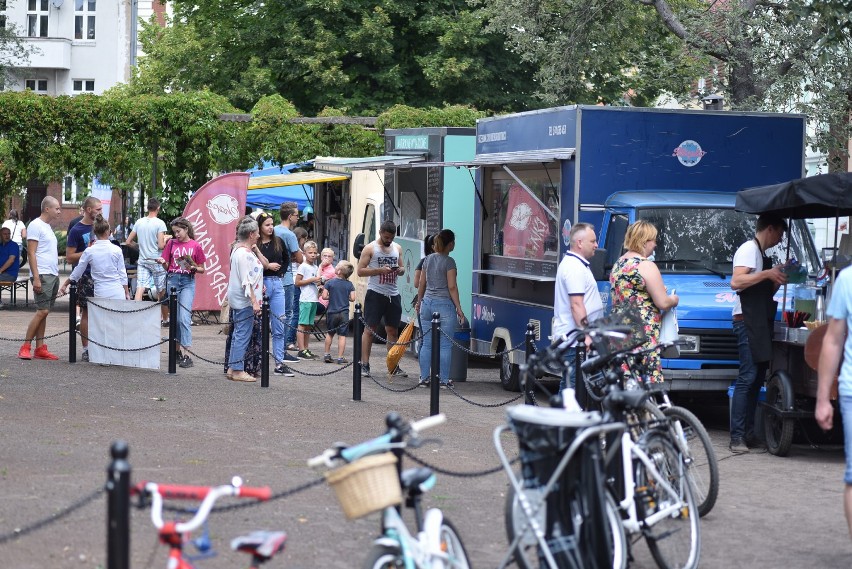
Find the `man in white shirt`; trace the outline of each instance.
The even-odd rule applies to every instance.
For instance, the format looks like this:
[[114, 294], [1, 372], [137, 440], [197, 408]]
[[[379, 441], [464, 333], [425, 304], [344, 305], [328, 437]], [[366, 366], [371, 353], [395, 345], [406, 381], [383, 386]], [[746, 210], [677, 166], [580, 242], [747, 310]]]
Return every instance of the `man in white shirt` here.
[[[158, 216], [161, 205], [158, 199], [150, 198], [147, 205], [148, 215], [136, 222], [125, 243], [130, 246], [138, 238], [139, 257], [137, 267], [137, 285], [134, 299], [138, 301], [142, 300], [145, 290], [150, 288], [152, 295], [160, 301], [164, 298], [165, 292], [166, 269], [156, 262], [168, 239], [166, 235], [166, 225]], [[168, 318], [168, 308], [166, 304], [161, 304], [161, 318], [164, 324]]]
[[731, 288], [738, 293], [732, 313], [733, 330], [738, 342], [739, 370], [731, 401], [730, 425], [731, 439], [729, 447], [733, 453], [748, 453], [750, 446], [758, 444], [754, 437], [754, 420], [760, 389], [763, 384], [771, 356], [772, 325], [778, 306], [773, 300], [774, 293], [788, 280], [780, 265], [772, 268], [771, 261], [763, 254], [766, 250], [780, 243], [787, 228], [786, 223], [781, 217], [764, 213], [758, 218], [755, 237], [739, 247], [734, 256]]
[[[35, 295], [37, 310], [27, 329], [25, 340], [18, 353], [19, 358], [27, 360], [33, 359], [58, 360], [57, 356], [51, 353], [44, 341], [47, 317], [55, 302], [59, 288], [57, 239], [50, 224], [57, 221], [61, 215], [61, 206], [56, 198], [48, 196], [41, 201], [41, 216], [31, 221], [27, 229], [27, 243], [32, 285]], [[30, 346], [34, 338], [36, 343], [36, 348], [33, 353]]]
[[[594, 256], [598, 243], [594, 228], [591, 224], [580, 222], [572, 227], [569, 236], [570, 248], [560, 263], [556, 274], [553, 332], [554, 337], [565, 334], [603, 315], [603, 303], [590, 267], [590, 261]], [[560, 391], [568, 386], [574, 388], [576, 380], [575, 358], [572, 352], [568, 357], [566, 369], [560, 384]]]

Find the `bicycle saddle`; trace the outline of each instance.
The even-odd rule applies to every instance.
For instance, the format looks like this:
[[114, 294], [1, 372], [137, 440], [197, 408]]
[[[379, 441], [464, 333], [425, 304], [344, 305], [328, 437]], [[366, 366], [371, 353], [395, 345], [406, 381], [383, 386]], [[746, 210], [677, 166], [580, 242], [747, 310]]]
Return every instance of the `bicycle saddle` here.
[[418, 467], [404, 470], [400, 475], [400, 482], [404, 490], [408, 490], [416, 488], [428, 480], [433, 474], [432, 470], [426, 467]]
[[266, 561], [272, 558], [276, 554], [284, 549], [286, 540], [286, 533], [281, 531], [255, 531], [248, 535], [235, 538], [231, 542], [231, 546], [232, 550], [248, 553], [262, 561]]

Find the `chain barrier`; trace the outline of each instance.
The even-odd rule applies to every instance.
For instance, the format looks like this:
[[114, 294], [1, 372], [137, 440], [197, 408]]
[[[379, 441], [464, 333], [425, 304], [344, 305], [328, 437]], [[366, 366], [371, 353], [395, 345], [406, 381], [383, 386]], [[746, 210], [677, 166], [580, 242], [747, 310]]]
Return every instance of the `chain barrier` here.
[[350, 362], [344, 365], [334, 364], [337, 366], [329, 372], [313, 373], [302, 371], [298, 369], [292, 365], [288, 365], [288, 369], [295, 374], [311, 377], [320, 377], [329, 376], [346, 369], [352, 366], [354, 362]]
[[158, 308], [162, 305], [167, 305], [169, 301], [157, 301], [152, 304], [139, 309], [127, 310], [119, 310], [108, 308], [93, 302], [91, 298], [87, 298], [87, 304], [89, 304], [107, 312], [110, 312], [122, 314], [126, 314], [137, 313], [152, 309]]
[[65, 508], [27, 526], [20, 528], [16, 528], [10, 532], [0, 535], [0, 544], [4, 543], [31, 533], [60, 520], [68, 515], [92, 502], [104, 492], [103, 486], [75, 502]]
[[525, 347], [525, 340], [515, 346], [493, 354], [489, 353], [482, 353], [476, 352], [467, 347], [460, 344], [451, 336], [447, 334], [443, 328], [439, 327], [439, 331], [448, 339], [454, 347], [469, 355], [492, 358], [501, 357], [511, 352], [520, 350]]
[[182, 346], [181, 350], [187, 352], [199, 360], [215, 365], [220, 366], [230, 366], [236, 363], [244, 363], [246, 359], [237, 361], [228, 361], [230, 362], [212, 360], [199, 355], [188, 348]]
[[19, 342], [25, 342], [37, 340], [41, 340], [41, 341], [54, 338], [68, 333], [68, 330], [64, 330], [62, 331], [51, 335], [40, 337], [35, 337], [28, 340], [25, 338], [4, 338], [0, 337], [0, 341]]
[[[440, 468], [425, 461], [412, 454], [407, 450], [403, 450], [403, 453], [409, 458], [415, 462], [440, 474], [454, 477], [469, 478], [481, 477], [497, 473], [503, 470], [503, 466], [499, 465], [493, 468], [481, 471], [467, 472], [460, 472], [452, 471]], [[520, 460], [519, 457], [516, 457], [510, 461], [510, 464], [514, 464]]]
[[375, 384], [384, 389], [391, 392], [398, 393], [403, 393], [413, 391], [419, 387], [419, 382], [414, 385], [415, 386], [399, 389], [395, 389], [381, 383], [373, 377], [372, 372], [369, 377]]
[[157, 343], [148, 346], [135, 348], [119, 348], [106, 345], [93, 340], [77, 330], [76, 334], [89, 343], [90, 343], [107, 350], [119, 352], [134, 352], [147, 350], [164, 344], [168, 342], [168, 338], [162, 340]]
[[388, 346], [408, 346], [413, 345], [424, 337], [427, 332], [421, 332], [419, 336], [415, 335], [408, 342], [391, 342], [370, 328], [362, 316], [361, 315], [360, 320], [364, 330], [368, 330], [373, 337], [382, 341]]
[[517, 396], [506, 401], [500, 403], [490, 404], [484, 404], [473, 401], [463, 396], [457, 392], [455, 386], [449, 386], [448, 389], [451, 392], [457, 397], [465, 402], [480, 408], [494, 408], [504, 406], [508, 404], [518, 400], [525, 395], [523, 392]]
[[[221, 506], [216, 506], [211, 509], [211, 513], [220, 513], [239, 510], [265, 504], [297, 494], [319, 485], [325, 482], [324, 476], [293, 488], [276, 493], [270, 496], [269, 500], [259, 501], [240, 502]], [[196, 510], [183, 507], [171, 506], [167, 504], [163, 504], [163, 510], [178, 513], [195, 513]], [[143, 505], [137, 505], [141, 509]]]
[[[249, 316], [235, 320], [230, 320], [227, 324], [232, 324], [237, 322], [241, 322], [247, 320], [255, 318], [255, 314], [250, 314]], [[192, 309], [187, 307], [179, 302], [178, 303], [178, 307], [189, 312], [191, 314], [193, 313]], [[219, 324], [224, 324], [223, 322]]]

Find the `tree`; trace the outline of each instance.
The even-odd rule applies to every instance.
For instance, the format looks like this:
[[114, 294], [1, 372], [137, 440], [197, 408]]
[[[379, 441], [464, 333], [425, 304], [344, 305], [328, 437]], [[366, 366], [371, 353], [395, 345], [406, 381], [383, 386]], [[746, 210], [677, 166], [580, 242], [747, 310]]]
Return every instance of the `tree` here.
[[414, 0], [356, 0], [344, 3], [337, 0], [279, 0], [270, 2], [210, 0], [203, 2], [174, 0], [175, 19], [166, 27], [147, 26], [140, 37], [146, 54], [132, 83], [136, 93], [205, 89], [226, 96], [235, 107], [250, 109], [263, 95], [280, 94], [305, 115], [314, 115], [329, 106], [350, 114], [376, 114], [397, 103], [426, 108], [458, 103], [500, 111], [528, 109], [534, 87], [531, 69], [505, 47], [503, 36], [485, 33], [484, 12], [453, 0], [422, 2]]
[[0, 26], [0, 91], [8, 81], [16, 63], [27, 59], [32, 52], [33, 48], [25, 44], [18, 35], [17, 27], [12, 23], [4, 21], [5, 25]]

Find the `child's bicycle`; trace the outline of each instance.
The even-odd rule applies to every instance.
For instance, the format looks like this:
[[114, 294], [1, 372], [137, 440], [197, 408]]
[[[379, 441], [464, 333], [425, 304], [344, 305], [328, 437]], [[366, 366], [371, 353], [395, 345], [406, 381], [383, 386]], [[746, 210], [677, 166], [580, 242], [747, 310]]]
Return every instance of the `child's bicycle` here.
[[[463, 543], [454, 525], [436, 507], [422, 512], [422, 495], [435, 486], [436, 476], [430, 468], [400, 469], [403, 450], [408, 447], [415, 448], [420, 445], [419, 432], [445, 422], [445, 416], [440, 414], [411, 423], [404, 421], [397, 413], [391, 412], [386, 416], [387, 432], [381, 436], [351, 447], [339, 443], [308, 461], [309, 466], [340, 467], [327, 473], [326, 478], [334, 490], [348, 519], [356, 519], [377, 511], [382, 511], [382, 534], [374, 543], [363, 565], [365, 569], [399, 568], [414, 569], [469, 569], [470, 565]], [[399, 509], [404, 489], [406, 507], [413, 509], [417, 531], [412, 535], [401, 516]]]
[[[215, 503], [219, 498], [227, 496], [258, 499], [262, 501], [270, 499], [271, 493], [269, 487], [243, 487], [240, 477], [235, 476], [231, 484], [213, 487], [178, 485], [167, 485], [150, 482], [141, 482], [134, 487], [133, 493], [139, 497], [139, 507], [147, 507], [150, 503], [152, 524], [157, 528], [160, 542], [169, 547], [167, 569], [193, 569], [190, 559], [183, 553], [184, 544], [188, 542], [190, 533], [204, 525]], [[236, 551], [241, 551], [252, 555], [251, 569], [256, 569], [285, 548], [286, 534], [280, 531], [257, 531], [248, 535], [236, 538], [231, 543], [231, 548]], [[188, 521], [167, 521], [163, 519], [163, 499], [176, 500], [193, 500], [201, 502], [194, 516]], [[198, 547], [202, 551], [210, 548], [208, 543]]]

